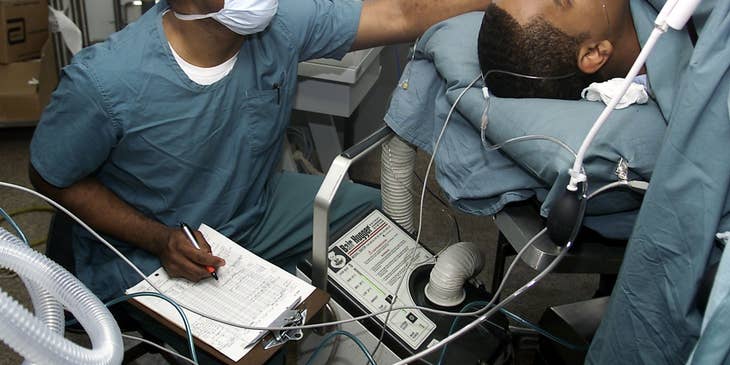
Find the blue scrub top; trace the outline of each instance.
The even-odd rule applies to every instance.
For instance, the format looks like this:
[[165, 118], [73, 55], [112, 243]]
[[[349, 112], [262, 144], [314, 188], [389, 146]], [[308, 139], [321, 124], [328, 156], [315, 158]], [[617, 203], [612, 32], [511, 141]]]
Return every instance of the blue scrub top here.
[[[730, 364], [729, 318], [730, 300], [718, 283], [726, 279], [722, 265], [730, 263], [723, 258], [711, 296], [712, 300], [703, 315], [710, 323], [703, 330], [703, 317], [698, 304], [697, 296], [708, 267], [718, 259], [720, 248], [715, 239], [716, 232], [728, 230], [730, 219], [730, 152], [728, 145], [730, 133], [730, 2], [725, 0], [703, 0], [693, 15], [699, 38], [694, 47], [687, 32], [670, 30], [662, 36], [647, 61], [648, 77], [668, 124], [649, 188], [646, 194], [609, 303], [586, 358], [586, 364], [684, 364], [695, 349], [691, 364]], [[645, 40], [654, 27], [653, 23], [665, 0], [634, 0], [632, 4], [633, 19], [640, 40]]]
[[[233, 70], [222, 80], [207, 86], [197, 84], [188, 78], [173, 58], [162, 25], [162, 16], [168, 7], [164, 1], [105, 42], [82, 50], [63, 71], [61, 81], [41, 119], [31, 143], [31, 163], [45, 180], [58, 187], [66, 187], [87, 176], [94, 176], [126, 202], [147, 216], [171, 227], [184, 220], [195, 227], [204, 222], [239, 242], [262, 216], [269, 197], [267, 183], [279, 159], [284, 132], [289, 122], [296, 83], [298, 61], [323, 57], [341, 58], [349, 49], [356, 34], [361, 7], [361, 1], [297, 0], [280, 0], [278, 12], [265, 32], [246, 37]], [[118, 295], [142, 279], [107, 248], [97, 242], [77, 225], [73, 230], [77, 276], [102, 299]], [[122, 242], [111, 241], [147, 274], [160, 267], [159, 259], [147, 252]]]

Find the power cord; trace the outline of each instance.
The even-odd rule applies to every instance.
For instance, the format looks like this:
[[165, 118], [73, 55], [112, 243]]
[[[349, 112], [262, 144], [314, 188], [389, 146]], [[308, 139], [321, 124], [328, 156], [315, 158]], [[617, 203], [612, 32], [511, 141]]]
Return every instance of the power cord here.
[[[586, 351], [588, 347], [584, 346], [575, 345], [566, 340], [554, 335], [535, 324], [501, 307], [500, 312], [504, 314], [509, 318], [534, 330], [549, 339], [569, 349], [579, 351]], [[464, 312], [468, 309], [474, 307], [480, 307], [485, 308], [489, 303], [485, 301], [475, 301], [470, 303], [469, 303], [462, 308], [461, 312]], [[437, 365], [443, 364], [448, 345], [447, 343], [442, 349], [440, 355]], [[461, 317], [455, 317], [448, 333], [450, 335], [453, 333]]]
[[548, 339], [567, 348], [571, 350], [578, 351], [587, 351], [589, 347], [580, 345], [576, 345], [562, 338], [555, 335], [535, 324], [503, 308], [500, 311], [508, 317], [516, 322], [521, 324], [531, 329], [536, 331]]
[[[19, 238], [27, 245], [34, 248], [46, 242], [46, 238], [37, 241], [29, 242], [23, 231], [22, 231], [17, 223], [12, 217], [17, 215], [34, 212], [54, 212], [53, 209], [46, 207], [31, 207], [15, 211], [7, 212], [0, 207], [0, 223], [7, 221], [10, 226], [17, 232]], [[0, 279], [9, 279], [17, 277], [16, 273], [6, 268], [0, 268]]]
[[[25, 214], [37, 212], [42, 212], [53, 213], [56, 211], [50, 207], [44, 206], [31, 206], [33, 207], [24, 208], [6, 213], [7, 216], [12, 217]], [[29, 242], [29, 246], [34, 248], [39, 246], [45, 243], [48, 237], [43, 238]], [[8, 220], [8, 219], [4, 217], [0, 217], [0, 224], [3, 220], [7, 220], [12, 225], [18, 225], [11, 221], [12, 219]], [[20, 237], [22, 241], [24, 237]]]
[[[456, 237], [456, 242], [462, 242], [461, 235], [461, 231], [459, 225], [458, 220], [455, 215], [448, 212], [447, 209], [450, 209], [450, 205], [446, 202], [437, 194], [433, 190], [427, 186], [427, 190], [434, 199], [435, 199], [443, 205], [442, 212], [451, 218], [455, 227], [456, 234], [457, 238]], [[413, 174], [421, 183], [427, 184], [414, 170]]]
[[[9, 223], [14, 230], [18, 233], [18, 237], [28, 246], [30, 246], [30, 244], [27, 238], [23, 232], [17, 224], [13, 219], [6, 211], [1, 208], [0, 209], [0, 216]], [[0, 222], [2, 221], [1, 219]]]
[[121, 336], [124, 338], [145, 343], [156, 348], [157, 350], [163, 351], [179, 358], [191, 364], [197, 365], [198, 363], [174, 351], [159, 345], [147, 339], [122, 333]]
[[[189, 322], [186, 315], [182, 309], [182, 306], [164, 294], [153, 292], [140, 292], [122, 296], [111, 300], [103, 304], [107, 307], [109, 307], [136, 297], [146, 296], [159, 298], [164, 300], [171, 304], [177, 311], [180, 315], [183, 321], [190, 351], [192, 359], [185, 358], [183, 355], [175, 354], [195, 364], [198, 363], [197, 355], [195, 349], [192, 333]], [[73, 319], [66, 321], [65, 326], [71, 326], [78, 323], [77, 319]]]
[[346, 336], [353, 340], [362, 351], [365, 355], [368, 361], [368, 364], [377, 365], [373, 357], [362, 342], [354, 335], [352, 333], [342, 330], [337, 330], [330, 333], [322, 339], [319, 345], [312, 354], [306, 363], [306, 365], [311, 365], [314, 360], [318, 354], [328, 341], [335, 337], [340, 336]]

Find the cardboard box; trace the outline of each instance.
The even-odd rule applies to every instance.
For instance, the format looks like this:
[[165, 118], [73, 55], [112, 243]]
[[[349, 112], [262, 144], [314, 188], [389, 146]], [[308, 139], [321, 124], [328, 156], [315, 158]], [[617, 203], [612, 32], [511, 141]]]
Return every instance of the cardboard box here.
[[0, 127], [35, 125], [39, 119], [42, 112], [49, 101], [50, 97], [58, 82], [58, 75], [55, 63], [55, 55], [53, 51], [52, 42], [48, 41], [43, 50], [41, 59], [4, 65], [0, 65], [0, 115]]
[[41, 57], [41, 50], [49, 35], [49, 28], [48, 17], [49, 13], [47, 0], [0, 0], [0, 63], [5, 64], [33, 59]]

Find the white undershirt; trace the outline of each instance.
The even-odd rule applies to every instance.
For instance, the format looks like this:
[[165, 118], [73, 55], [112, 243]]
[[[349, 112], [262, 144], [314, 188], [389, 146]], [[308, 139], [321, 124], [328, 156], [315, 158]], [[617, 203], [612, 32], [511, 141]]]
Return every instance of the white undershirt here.
[[201, 67], [193, 65], [186, 61], [177, 53], [168, 41], [168, 44], [176, 61], [183, 71], [191, 80], [200, 85], [210, 85], [224, 78], [233, 68], [236, 62], [238, 53], [226, 61], [219, 65], [211, 67]]

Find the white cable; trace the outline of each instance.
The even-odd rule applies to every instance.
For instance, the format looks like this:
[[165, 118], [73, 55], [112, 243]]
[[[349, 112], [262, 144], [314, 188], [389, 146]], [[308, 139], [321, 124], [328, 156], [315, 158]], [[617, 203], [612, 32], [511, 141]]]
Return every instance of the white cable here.
[[[462, 313], [443, 311], [421, 306], [403, 306], [395, 307], [373, 313], [352, 318], [335, 321], [299, 326], [277, 327], [260, 327], [245, 325], [233, 322], [214, 316], [212, 316], [184, 305], [179, 306], [191, 312], [220, 323], [243, 329], [256, 330], [278, 330], [301, 329], [310, 329], [338, 325], [354, 322], [373, 317], [393, 311], [399, 310], [416, 309], [432, 313], [450, 316], [464, 316], [475, 315], [472, 313]], [[68, 215], [91, 233], [105, 245], [118, 255], [138, 273], [154, 289], [161, 294], [165, 294], [152, 283], [122, 254], [107, 241], [72, 213], [53, 200], [33, 190], [21, 186], [0, 181], [0, 186], [15, 189], [29, 193], [42, 199]]]
[[[299, 329], [310, 329], [344, 324], [359, 321], [377, 316], [397, 310], [420, 310], [424, 312], [456, 317], [464, 317], [478, 315], [484, 312], [489, 306], [487, 306], [483, 309], [472, 312], [452, 312], [419, 306], [405, 306], [393, 307], [380, 311], [347, 319], [307, 325], [283, 327], [259, 327], [243, 325], [203, 313], [187, 306], [181, 305], [181, 307], [209, 319], [235, 327], [253, 330], [276, 330]], [[95, 232], [72, 213], [51, 199], [33, 190], [20, 186], [0, 181], [0, 186], [3, 186], [27, 192], [40, 198], [67, 214], [82, 225], [104, 244], [108, 246], [127, 262], [129, 261], [110, 244]], [[490, 305], [499, 295], [516, 264], [524, 253], [547, 229], [544, 229], [536, 235], [519, 251], [506, 273], [500, 285], [497, 290], [493, 295], [493, 299]], [[162, 292], [147, 280], [145, 276], [141, 275], [152, 287], [162, 294]], [[439, 252], [444, 252], [445, 248]]]
[[598, 189], [590, 194], [587, 198], [589, 200], [598, 195], [606, 191], [614, 188], [623, 186], [631, 188], [637, 190], [645, 191], [648, 189], [649, 183], [645, 181], [633, 180], [619, 180], [602, 186]]
[[[554, 137], [546, 135], [528, 135], [515, 137], [500, 143], [489, 145], [486, 140], [486, 131], [488, 124], [488, 113], [491, 103], [491, 97], [485, 81], [485, 85], [482, 89], [482, 93], [485, 100], [485, 106], [481, 115], [480, 132], [480, 137], [482, 145], [487, 151], [493, 151], [501, 149], [505, 146], [514, 142], [534, 140], [547, 140], [557, 144], [569, 152], [575, 157], [576, 153], [573, 149], [564, 142]], [[574, 76], [575, 73], [553, 76], [540, 76], [523, 74], [504, 70], [494, 69], [489, 71], [481, 78], [486, 79], [491, 73], [500, 73], [533, 80], [562, 80]]]
[[661, 28], [655, 27], [652, 31], [648, 39], [620, 87], [619, 92], [606, 106], [595, 122], [583, 141], [579, 149], [575, 160], [570, 172], [571, 178], [567, 188], [570, 191], [576, 191], [578, 183], [585, 179], [585, 175], [583, 172], [583, 161], [588, 148], [596, 136], [598, 132], [628, 89], [634, 79], [638, 74], [659, 38], [664, 32]]
[[700, 0], [668, 0], [662, 8], [655, 21], [655, 26], [663, 30], [667, 30], [669, 26], [676, 30], [681, 30], [685, 25], [700, 2]]
[[506, 146], [511, 143], [524, 141], [535, 140], [545, 140], [553, 142], [557, 144], [564, 149], [570, 153], [574, 158], [578, 154], [568, 145], [566, 143], [555, 137], [550, 136], [546, 135], [529, 135], [514, 137], [504, 141], [504, 142], [492, 145], [488, 145], [486, 141], [485, 133], [485, 129], [481, 129], [481, 134], [482, 146], [488, 151], [492, 151], [504, 148]]
[[505, 285], [512, 271], [518, 262], [521, 257], [527, 250], [530, 247], [536, 242], [538, 238], [545, 234], [547, 232], [547, 228], [543, 228], [524, 245], [517, 254], [508, 268], [498, 288], [493, 295], [492, 299], [490, 301], [483, 309], [473, 312], [473, 315], [477, 315], [487, 310], [495, 302]]
[[166, 352], [183, 360], [194, 365], [198, 365], [193, 360], [165, 347], [161, 346], [158, 344], [143, 338], [122, 333], [121, 337], [128, 339], [137, 341], [145, 343], [158, 349], [159, 350]]
[[589, 200], [605, 191], [609, 190], [610, 189], [622, 186], [629, 186], [629, 182], [625, 180], [621, 180], [613, 182], [612, 182], [602, 186], [600, 188], [588, 195], [587, 199]]
[[419, 241], [422, 228], [422, 219], [424, 200], [428, 177], [440, 144], [442, 138], [449, 123], [454, 110], [462, 97], [481, 77], [481, 75], [479, 75], [468, 84], [460, 93], [448, 113], [443, 126], [438, 136], [424, 177], [424, 182], [421, 194], [419, 210], [419, 216], [418, 233], [416, 239], [417, 244]]

